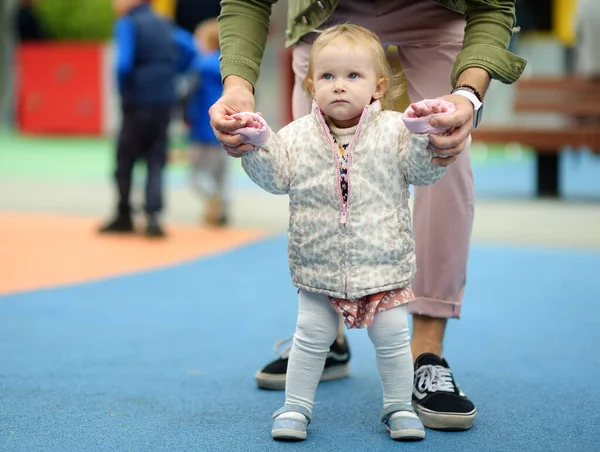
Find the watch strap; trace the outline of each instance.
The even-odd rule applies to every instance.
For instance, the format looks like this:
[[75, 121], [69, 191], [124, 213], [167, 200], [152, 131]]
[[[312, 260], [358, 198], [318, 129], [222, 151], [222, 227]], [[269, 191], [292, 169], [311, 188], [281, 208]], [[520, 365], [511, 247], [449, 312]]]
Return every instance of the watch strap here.
[[478, 99], [476, 95], [470, 91], [463, 89], [456, 89], [452, 91], [452, 94], [455, 94], [460, 95], [466, 98], [473, 104], [474, 110], [478, 110], [482, 107], [482, 102]]
[[479, 101], [479, 102], [483, 103], [483, 97], [479, 91], [474, 87], [472, 85], [466, 84], [460, 84], [454, 88], [453, 92], [459, 90], [466, 90], [471, 92], [476, 96]]

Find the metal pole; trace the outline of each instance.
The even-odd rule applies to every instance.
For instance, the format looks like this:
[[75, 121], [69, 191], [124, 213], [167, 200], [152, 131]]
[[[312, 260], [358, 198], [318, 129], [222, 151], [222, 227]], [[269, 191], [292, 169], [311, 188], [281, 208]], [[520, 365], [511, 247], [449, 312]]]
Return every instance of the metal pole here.
[[17, 0], [4, 0], [0, 2], [0, 127], [5, 128], [13, 125], [14, 109], [14, 98], [13, 94], [15, 85], [14, 80], [14, 50], [15, 46], [14, 25], [14, 17]]

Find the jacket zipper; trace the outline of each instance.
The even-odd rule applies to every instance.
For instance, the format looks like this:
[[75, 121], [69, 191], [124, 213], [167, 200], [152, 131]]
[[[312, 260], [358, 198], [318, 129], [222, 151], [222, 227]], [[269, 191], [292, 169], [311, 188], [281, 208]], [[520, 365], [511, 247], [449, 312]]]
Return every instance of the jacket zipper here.
[[364, 109], [358, 124], [357, 129], [347, 148], [348, 151], [347, 156], [348, 161], [347, 164], [347, 200], [344, 202], [341, 188], [340, 171], [341, 170], [339, 161], [337, 157], [337, 153], [338, 151], [333, 140], [328, 132], [328, 128], [319, 109], [317, 107], [318, 118], [323, 130], [323, 133], [327, 141], [330, 145], [334, 153], [334, 159], [336, 170], [336, 191], [340, 205], [340, 224], [344, 226], [346, 225], [348, 214], [348, 203], [350, 199], [351, 193], [350, 171], [352, 162], [352, 153], [357, 139], [360, 133], [365, 114], [369, 108], [367, 105]]
[[[340, 223], [345, 229], [348, 215], [348, 204], [351, 194], [350, 172], [352, 161], [352, 155], [356, 141], [359, 137], [364, 118], [369, 106], [366, 106], [364, 109], [358, 124], [357, 129], [347, 148], [348, 151], [347, 156], [347, 201], [344, 203], [341, 187], [340, 163], [337, 157], [338, 150], [335, 145], [328, 128], [319, 109], [317, 107], [317, 115], [322, 128], [326, 140], [330, 145], [334, 153], [334, 159], [336, 170], [336, 191], [340, 205]], [[344, 277], [344, 294], [346, 299], [348, 292], [348, 276], [346, 271]], [[345, 257], [346, 247], [344, 242], [343, 254]]]

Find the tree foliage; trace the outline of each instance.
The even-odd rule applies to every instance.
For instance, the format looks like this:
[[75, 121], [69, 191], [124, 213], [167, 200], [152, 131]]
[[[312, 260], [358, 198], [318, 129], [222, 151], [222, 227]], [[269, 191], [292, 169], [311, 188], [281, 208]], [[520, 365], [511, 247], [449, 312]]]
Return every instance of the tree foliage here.
[[94, 41], [110, 39], [115, 18], [111, 0], [39, 0], [35, 2], [35, 7], [43, 23], [54, 39], [61, 40]]

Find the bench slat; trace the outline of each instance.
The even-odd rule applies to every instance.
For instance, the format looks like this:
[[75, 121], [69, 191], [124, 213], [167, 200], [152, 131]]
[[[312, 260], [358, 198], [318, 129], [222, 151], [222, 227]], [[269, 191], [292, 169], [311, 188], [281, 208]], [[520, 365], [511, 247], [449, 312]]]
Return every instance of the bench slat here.
[[541, 99], [531, 100], [521, 99], [515, 101], [514, 106], [515, 112], [522, 113], [560, 113], [571, 116], [580, 117], [600, 118], [600, 100], [596, 104], [568, 101], [569, 100], [562, 101], [551, 99]]
[[569, 77], [547, 77], [524, 79], [516, 83], [516, 92], [514, 102], [514, 111], [522, 113], [560, 113], [572, 116], [600, 117], [600, 80], [591, 80], [571, 76]]
[[531, 127], [527, 128], [503, 126], [490, 128], [481, 127], [472, 131], [472, 137], [473, 141], [493, 143], [504, 143], [513, 142], [534, 148], [539, 153], [556, 153], [560, 152], [562, 148], [569, 146], [578, 147], [587, 147], [591, 148], [593, 152], [600, 153], [600, 127], [573, 127], [563, 130], [536, 128]]
[[596, 79], [584, 78], [576, 76], [561, 76], [555, 77], [545, 76], [535, 76], [537, 77], [525, 78], [521, 78], [517, 83], [517, 85], [527, 89], [530, 88], [555, 89], [562, 90], [568, 88], [578, 90], [587, 90], [591, 91], [598, 90], [600, 86], [600, 79]]

